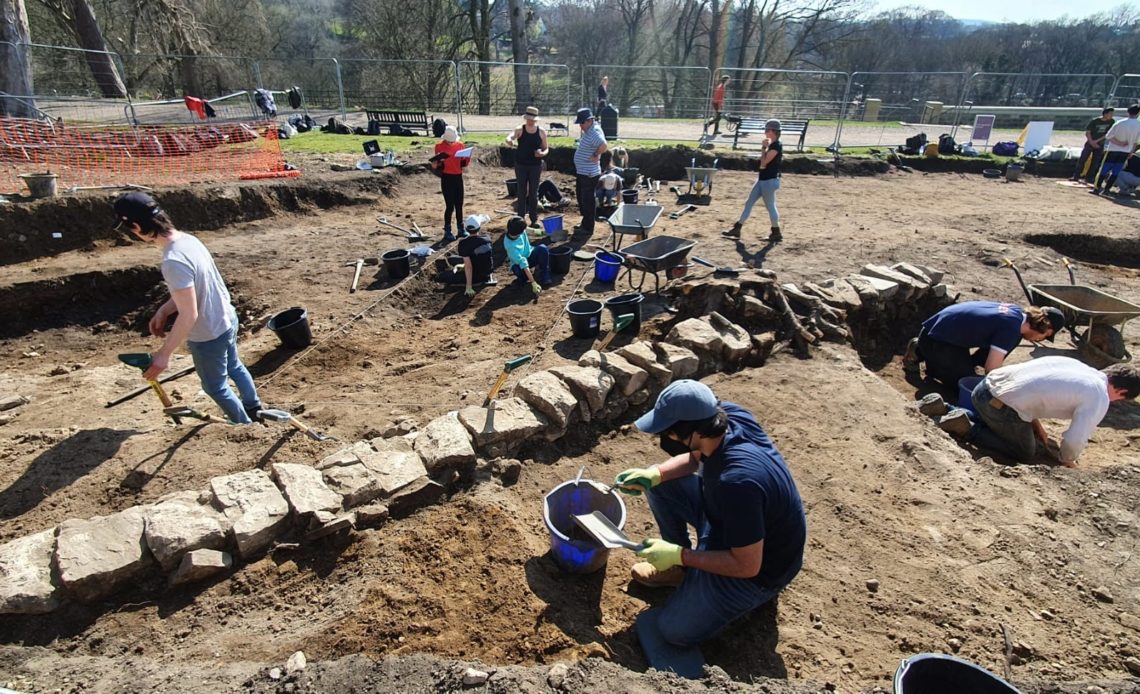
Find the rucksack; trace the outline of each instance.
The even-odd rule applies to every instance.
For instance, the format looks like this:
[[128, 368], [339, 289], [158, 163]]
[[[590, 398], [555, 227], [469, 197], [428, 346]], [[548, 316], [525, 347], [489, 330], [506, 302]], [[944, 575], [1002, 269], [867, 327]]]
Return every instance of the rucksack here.
[[292, 86], [287, 93], [287, 100], [291, 108], [295, 110], [301, 108], [302, 102], [302, 95], [298, 86]]
[[992, 149], [992, 153], [997, 156], [1017, 156], [1019, 148], [1017, 142], [1007, 141], [995, 143]]
[[951, 134], [943, 134], [939, 136], [938, 143], [938, 150], [939, 154], [944, 156], [957, 154], [957, 145]]
[[923, 152], [927, 143], [927, 136], [923, 132], [906, 139], [903, 147], [899, 148], [899, 153], [910, 155], [917, 155]]
[[432, 133], [435, 138], [441, 138], [447, 126], [447, 122], [440, 118], [435, 118], [432, 123], [431, 128]]

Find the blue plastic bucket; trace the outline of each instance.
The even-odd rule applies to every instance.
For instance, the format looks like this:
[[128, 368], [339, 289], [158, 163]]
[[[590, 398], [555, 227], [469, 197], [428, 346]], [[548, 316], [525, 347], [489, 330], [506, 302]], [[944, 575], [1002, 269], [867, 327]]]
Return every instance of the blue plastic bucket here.
[[620, 256], [604, 251], [598, 251], [595, 255], [595, 279], [600, 282], [607, 283], [612, 283], [616, 281], [623, 260]]
[[544, 498], [544, 522], [550, 535], [551, 553], [554, 560], [561, 569], [569, 573], [582, 574], [591, 573], [605, 566], [608, 558], [609, 550], [599, 545], [576, 525], [573, 516], [600, 511], [620, 529], [624, 527], [626, 512], [624, 503], [615, 490], [604, 491], [601, 485], [589, 480], [571, 480], [554, 488]]
[[972, 393], [974, 389], [983, 379], [983, 377], [975, 376], [968, 376], [960, 379], [958, 383], [959, 389], [958, 406], [971, 412], [977, 414], [972, 401]]
[[893, 680], [894, 694], [1020, 694], [1018, 690], [1000, 678], [975, 664], [952, 656], [939, 654], [921, 654], [902, 660]]
[[541, 220], [542, 225], [546, 234], [551, 235], [563, 230], [563, 215], [553, 215], [545, 217]]

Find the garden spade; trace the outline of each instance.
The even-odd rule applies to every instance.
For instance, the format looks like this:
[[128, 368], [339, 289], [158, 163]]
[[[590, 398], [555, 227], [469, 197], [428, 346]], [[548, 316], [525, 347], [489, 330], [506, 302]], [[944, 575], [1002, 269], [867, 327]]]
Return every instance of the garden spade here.
[[[171, 418], [175, 424], [180, 424], [182, 418], [196, 419], [209, 423], [228, 423], [224, 419], [200, 412], [190, 407], [175, 405], [158, 380], [148, 379], [148, 383], [163, 404], [163, 413]], [[118, 355], [119, 360], [128, 365], [139, 369], [144, 372], [149, 368], [152, 362], [152, 356], [148, 353], [124, 353]]]
[[606, 516], [600, 511], [596, 510], [588, 514], [574, 515], [573, 519], [578, 525], [583, 530], [601, 546], [608, 549], [626, 548], [637, 552], [643, 548], [643, 544], [634, 542]]
[[600, 353], [606, 350], [618, 332], [619, 332], [631, 324], [635, 318], [634, 314], [620, 314], [615, 320], [615, 325], [609, 332], [606, 337], [601, 340], [595, 348]]
[[337, 440], [335, 438], [312, 429], [300, 421], [293, 415], [286, 411], [278, 409], [260, 409], [257, 413], [259, 419], [285, 423], [297, 429], [311, 439], [317, 441]]
[[483, 407], [489, 407], [490, 403], [497, 395], [502, 388], [511, 372], [521, 366], [531, 361], [532, 356], [528, 354], [506, 361], [501, 372], [488, 393], [483, 403]]

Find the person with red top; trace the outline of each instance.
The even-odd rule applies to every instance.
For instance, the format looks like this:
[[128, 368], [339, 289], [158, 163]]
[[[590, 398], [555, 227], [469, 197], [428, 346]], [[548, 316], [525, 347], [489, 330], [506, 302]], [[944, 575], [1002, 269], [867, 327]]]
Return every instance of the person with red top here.
[[715, 87], [712, 98], [712, 104], [715, 114], [706, 126], [710, 124], [714, 126], [713, 136], [719, 135], [719, 124], [722, 118], [722, 113], [724, 109], [726, 87], [730, 80], [729, 76], [725, 75], [720, 78], [719, 84]]
[[464, 143], [459, 140], [457, 130], [452, 126], [446, 126], [441, 141], [436, 144], [432, 164], [434, 169], [441, 175], [441, 190], [445, 203], [443, 242], [453, 242], [456, 237], [452, 232], [451, 217], [454, 212], [455, 226], [461, 235], [465, 235], [463, 223], [463, 210], [464, 194], [463, 171], [470, 163], [470, 157], [459, 157], [455, 155], [465, 148]]

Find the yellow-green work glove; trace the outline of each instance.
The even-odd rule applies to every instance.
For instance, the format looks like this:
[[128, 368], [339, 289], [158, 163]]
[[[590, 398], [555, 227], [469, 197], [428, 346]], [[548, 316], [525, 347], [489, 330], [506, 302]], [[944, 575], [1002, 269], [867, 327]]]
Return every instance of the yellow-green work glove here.
[[664, 571], [674, 566], [682, 566], [682, 547], [657, 538], [650, 538], [645, 541], [642, 549], [637, 551], [637, 556], [649, 562], [658, 571]]
[[634, 496], [638, 496], [647, 491], [661, 482], [661, 473], [655, 466], [648, 468], [638, 468], [628, 469], [618, 474], [615, 479], [614, 485], [623, 493]]
[[475, 295], [475, 291], [472, 287], [468, 287], [465, 291], [465, 295], [470, 298], [474, 296]]
[[537, 295], [541, 294], [542, 289], [541, 285], [536, 281], [531, 283], [531, 288], [534, 294]]

